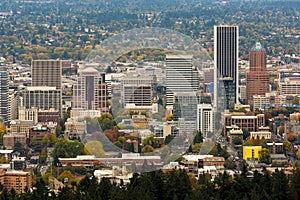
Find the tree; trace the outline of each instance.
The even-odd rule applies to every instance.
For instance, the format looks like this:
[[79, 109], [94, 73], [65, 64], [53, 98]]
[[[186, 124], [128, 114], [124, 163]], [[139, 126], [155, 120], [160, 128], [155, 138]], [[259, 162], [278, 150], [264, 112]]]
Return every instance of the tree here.
[[201, 132], [202, 131], [197, 131], [196, 135], [194, 136], [193, 143], [194, 144], [198, 143], [202, 143], [203, 141], [203, 136]]
[[167, 146], [173, 139], [172, 135], [167, 135], [169, 136], [166, 136], [166, 137], [164, 142]]
[[0, 159], [0, 164], [8, 164], [9, 163], [9, 159], [8, 161], [5, 156], [2, 156]]
[[259, 158], [262, 163], [270, 164], [271, 163], [271, 159], [269, 150], [267, 148], [263, 148], [259, 153]]
[[272, 183], [272, 199], [285, 199], [287, 198], [289, 193], [288, 180], [286, 176], [282, 170], [279, 171], [277, 168], [273, 174]]
[[291, 142], [295, 141], [296, 139], [296, 134], [292, 133], [290, 133], [289, 132], [288, 137], [287, 139]]
[[279, 129], [278, 135], [279, 134], [281, 137], [283, 135], [285, 128], [284, 126], [280, 126]]
[[203, 143], [197, 143], [193, 145], [193, 151], [200, 152], [201, 148]]
[[242, 141], [240, 137], [234, 137], [233, 140], [233, 144], [236, 145], [241, 145], [242, 143]]
[[149, 136], [148, 136], [143, 140], [143, 144], [145, 145], [149, 145], [153, 147], [155, 147], [155, 140], [153, 135]]
[[230, 157], [229, 158], [225, 160], [224, 166], [226, 169], [235, 170], [236, 170], [237, 166], [234, 160], [234, 158]]
[[100, 126], [103, 132], [104, 131], [108, 129], [113, 129], [116, 124], [114, 120], [112, 115], [108, 113], [106, 113], [102, 114], [99, 118], [98, 116], [98, 121]]
[[62, 128], [59, 124], [56, 126], [56, 135], [57, 137], [61, 134]]
[[69, 157], [73, 158], [77, 156], [78, 155], [80, 155], [84, 154], [84, 147], [83, 143], [79, 142], [80, 141], [74, 140], [70, 141], [63, 138], [60, 138], [57, 142], [53, 151], [52, 154], [53, 157], [58, 156], [56, 157], [64, 158]]
[[153, 147], [149, 145], [145, 145], [142, 149], [142, 153], [149, 153], [154, 151], [154, 148]]
[[57, 178], [59, 181], [64, 182], [66, 180], [68, 180], [68, 183], [72, 183], [70, 182], [75, 180], [75, 176], [71, 173], [72, 172], [68, 170], [64, 170]]
[[42, 145], [43, 147], [47, 147], [49, 144], [50, 143], [48, 135], [47, 134], [45, 135], [44, 136], [42, 140]]
[[297, 169], [295, 170], [290, 182], [291, 188], [291, 199], [299, 199], [300, 195], [300, 170], [299, 168], [295, 168]]
[[299, 148], [296, 153], [297, 158], [300, 159], [300, 148]]
[[55, 145], [57, 141], [57, 137], [56, 134], [52, 133], [50, 137], [50, 144], [51, 146]]
[[88, 141], [85, 145], [85, 147], [88, 151], [91, 154], [97, 156], [95, 157], [100, 157], [105, 156], [105, 151], [103, 150], [103, 146], [101, 142], [99, 141]]
[[39, 163], [44, 164], [46, 163], [47, 155], [47, 147], [44, 147], [41, 152], [40, 156], [39, 157]]
[[21, 156], [24, 156], [25, 154], [25, 150], [23, 145], [18, 141], [16, 142], [15, 142], [13, 150], [15, 151], [13, 152], [19, 152]]
[[3, 137], [6, 132], [6, 126], [2, 125], [0, 125], [0, 145], [3, 145]]
[[243, 130], [243, 140], [246, 140], [250, 135], [249, 131], [247, 130]]
[[284, 150], [289, 153], [292, 153], [293, 151], [293, 147], [291, 143], [292, 142], [287, 141], [289, 140], [284, 140], [283, 142]]

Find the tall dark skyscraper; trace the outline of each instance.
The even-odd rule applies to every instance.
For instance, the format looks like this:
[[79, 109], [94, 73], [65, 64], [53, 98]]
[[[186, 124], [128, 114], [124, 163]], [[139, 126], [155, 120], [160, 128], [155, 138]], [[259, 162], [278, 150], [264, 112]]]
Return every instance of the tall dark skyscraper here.
[[0, 115], [1, 121], [3, 121], [6, 125], [8, 121], [8, 78], [7, 69], [6, 65], [0, 63]]
[[255, 47], [252, 48], [250, 52], [250, 68], [248, 72], [247, 71], [246, 82], [246, 99], [248, 104], [252, 104], [253, 96], [254, 95], [264, 95], [269, 92], [269, 74], [266, 69], [266, 52], [264, 48], [263, 49], [260, 43], [256, 43]]
[[219, 109], [234, 109], [234, 104], [238, 103], [238, 47], [239, 31], [238, 26], [220, 25], [214, 27], [214, 107], [219, 111], [223, 111]]

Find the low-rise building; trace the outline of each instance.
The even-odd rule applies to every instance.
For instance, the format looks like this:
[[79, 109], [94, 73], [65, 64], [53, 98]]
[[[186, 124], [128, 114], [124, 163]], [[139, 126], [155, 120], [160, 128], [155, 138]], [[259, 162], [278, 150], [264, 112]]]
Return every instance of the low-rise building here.
[[259, 127], [261, 127], [265, 125], [265, 119], [264, 114], [259, 114], [255, 116], [248, 116], [243, 113], [225, 113], [223, 117], [224, 121], [224, 131], [223, 129], [224, 136], [227, 136], [228, 134], [227, 130], [230, 130], [233, 126], [237, 126], [243, 130], [243, 131], [246, 130], [250, 132], [253, 131], [258, 131], [259, 129]]
[[30, 172], [20, 171], [4, 171], [2, 168], [0, 171], [0, 182], [9, 192], [12, 188], [13, 189], [17, 192], [24, 192], [26, 188], [27, 189], [30, 189], [32, 186], [32, 179], [31, 174]]
[[243, 146], [243, 159], [247, 161], [248, 160], [258, 160], [260, 156], [260, 152], [262, 149], [262, 147], [260, 146]]
[[32, 126], [34, 127], [30, 128], [29, 133], [29, 142], [30, 144], [33, 140], [34, 141], [38, 143], [41, 143], [45, 135], [47, 135], [50, 139], [51, 134], [51, 130], [47, 125], [43, 125], [39, 124], [36, 126]]
[[264, 139], [262, 138], [267, 139], [271, 139], [272, 137], [272, 133], [268, 131], [267, 132], [265, 131], [259, 131], [257, 132], [250, 132], [250, 138], [259, 139]]
[[284, 148], [283, 143], [281, 142], [276, 142], [272, 141], [274, 142], [268, 142], [267, 144], [270, 154], [282, 154], [284, 151], [283, 152]]
[[21, 134], [27, 136], [28, 136], [29, 130], [34, 124], [32, 120], [13, 120], [13, 122], [12, 120], [10, 124], [10, 128], [9, 130], [11, 134]]
[[238, 126], [234, 126], [230, 131], [229, 129], [229, 136], [228, 134], [229, 138], [230, 144], [232, 144], [234, 139], [235, 138], [239, 138], [242, 142], [243, 140], [243, 132]]
[[18, 142], [22, 144], [24, 147], [26, 144], [26, 135], [20, 134], [5, 134], [3, 137], [3, 146], [7, 149], [12, 149], [14, 146], [16, 142]]

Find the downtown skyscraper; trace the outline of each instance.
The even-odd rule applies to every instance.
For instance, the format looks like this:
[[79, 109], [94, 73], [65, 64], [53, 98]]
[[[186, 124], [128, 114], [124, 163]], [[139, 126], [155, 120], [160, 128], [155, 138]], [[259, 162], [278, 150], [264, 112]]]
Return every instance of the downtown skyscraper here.
[[3, 64], [0, 63], [0, 119], [1, 119], [0, 121], [4, 122], [6, 125], [8, 121], [8, 79], [7, 66]]
[[199, 74], [196, 68], [192, 63], [193, 57], [192, 55], [166, 55], [166, 62], [167, 65], [166, 70], [166, 75], [167, 103], [166, 101], [167, 108], [167, 112], [170, 112], [172, 109], [173, 117], [174, 121], [176, 121], [180, 131], [185, 133], [192, 134], [197, 128], [197, 104], [198, 100], [197, 96], [197, 92], [199, 80], [198, 75]]
[[250, 68], [246, 76], [246, 100], [248, 104], [252, 105], [253, 99], [253, 95], [264, 95], [269, 92], [269, 79], [270, 77], [268, 72], [266, 68], [266, 51], [259, 42], [251, 49], [250, 54]]
[[175, 101], [174, 95], [175, 93], [192, 92], [196, 92], [198, 87], [198, 72], [195, 68], [192, 63], [193, 56], [191, 55], [166, 55], [166, 77], [167, 99], [167, 106], [171, 106], [172, 107]]
[[[62, 113], [62, 92], [61, 94], [62, 88], [61, 90], [62, 82], [62, 61], [60, 60], [33, 60], [32, 63], [32, 81], [31, 86], [35, 88], [36, 89], [34, 93], [39, 93], [45, 89], [42, 87], [50, 87], [56, 89], [56, 91], [59, 95], [59, 98], [55, 98], [55, 102], [48, 102], [46, 103], [58, 105], [58, 111], [61, 115]], [[50, 99], [46, 96], [45, 95], [44, 99], [49, 99], [49, 101], [53, 101]]]
[[105, 82], [105, 74], [100, 74], [97, 69], [91, 67], [87, 67], [80, 72], [75, 83], [73, 87], [73, 96], [72, 107], [74, 115], [79, 115], [78, 112], [91, 111], [99, 111], [102, 113], [108, 112], [108, 98], [107, 85]]
[[238, 26], [220, 25], [214, 27], [214, 108], [219, 112], [225, 109], [233, 109], [235, 104], [238, 103], [238, 79], [239, 81], [238, 64], [239, 30]]
[[62, 61], [60, 60], [33, 60], [32, 63], [32, 82], [31, 86], [41, 86], [56, 87], [57, 90], [61, 90], [62, 80], [61, 82], [62, 76]]

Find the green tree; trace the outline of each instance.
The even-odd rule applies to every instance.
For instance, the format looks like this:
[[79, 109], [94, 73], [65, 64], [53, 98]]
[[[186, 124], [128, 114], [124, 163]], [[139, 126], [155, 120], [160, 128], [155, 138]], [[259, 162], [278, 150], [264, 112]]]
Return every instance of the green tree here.
[[226, 169], [235, 170], [236, 170], [237, 166], [235, 162], [234, 158], [230, 157], [229, 158], [225, 160], [224, 166]]
[[265, 148], [263, 148], [259, 153], [259, 157], [261, 162], [264, 163], [269, 164], [271, 163], [271, 159], [269, 150]]
[[241, 145], [243, 143], [240, 137], [234, 137], [232, 142], [233, 142], [234, 145]]
[[6, 132], [6, 126], [2, 125], [0, 125], [0, 145], [3, 145], [3, 137]]
[[13, 150], [15, 151], [13, 152], [19, 152], [21, 156], [24, 156], [25, 154], [25, 149], [23, 145], [18, 141], [16, 142], [15, 142]]
[[272, 199], [282, 199], [282, 200], [286, 199], [289, 195], [289, 187], [288, 180], [286, 176], [282, 170], [279, 171], [277, 168], [274, 173], [272, 175]]
[[44, 164], [46, 163], [47, 155], [47, 147], [44, 147], [41, 152], [39, 158], [39, 163]]
[[43, 147], [47, 147], [49, 144], [50, 143], [48, 135], [47, 134], [45, 135], [44, 136], [42, 140], [42, 145]]
[[101, 115], [98, 119], [99, 124], [103, 132], [104, 131], [109, 129], [113, 129], [116, 124], [114, 120], [112, 115], [107, 113], [105, 113]]
[[53, 158], [54, 157], [56, 156], [62, 158], [66, 158], [70, 157], [73, 158], [77, 156], [77, 155], [81, 155], [84, 154], [84, 144], [76, 140], [72, 140], [72, 141], [64, 139], [65, 138], [59, 138], [52, 153]]
[[291, 199], [299, 199], [300, 195], [300, 170], [298, 166], [294, 172], [290, 182], [291, 194]]
[[197, 131], [196, 135], [194, 136], [193, 143], [194, 144], [198, 143], [202, 143], [203, 141], [203, 136], [201, 132], [202, 131]]
[[150, 145], [145, 145], [142, 149], [142, 153], [149, 153], [154, 151], [154, 148]]
[[50, 144], [51, 146], [55, 145], [57, 141], [57, 137], [56, 134], [52, 133], [50, 137]]

